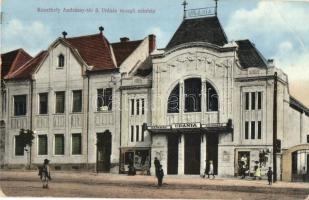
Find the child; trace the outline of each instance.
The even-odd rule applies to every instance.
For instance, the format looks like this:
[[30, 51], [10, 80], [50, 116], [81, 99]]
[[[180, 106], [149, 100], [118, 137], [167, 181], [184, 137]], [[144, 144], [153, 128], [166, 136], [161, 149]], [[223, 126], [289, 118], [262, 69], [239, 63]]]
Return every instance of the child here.
[[159, 165], [159, 167], [157, 171], [158, 186], [161, 187], [162, 185], [163, 180], [164, 172], [162, 168], [162, 165]]
[[43, 188], [49, 189], [47, 188], [49, 188], [48, 185], [48, 181], [51, 180], [49, 165], [49, 161], [50, 160], [46, 159], [45, 158], [43, 166], [40, 169], [39, 173], [41, 180], [43, 184]]
[[272, 180], [273, 172], [271, 167], [269, 167], [269, 169], [267, 173], [268, 181], [268, 185], [271, 185], [272, 184]]

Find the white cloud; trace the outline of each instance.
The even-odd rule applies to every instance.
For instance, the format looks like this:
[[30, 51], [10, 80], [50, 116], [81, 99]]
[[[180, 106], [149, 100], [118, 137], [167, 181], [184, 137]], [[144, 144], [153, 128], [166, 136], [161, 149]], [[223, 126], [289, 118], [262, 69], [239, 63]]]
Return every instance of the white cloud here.
[[161, 29], [162, 28], [156, 27], [152, 27], [148, 29], [146, 34], [152, 34], [156, 35], [157, 47], [158, 48], [165, 48], [165, 47], [167, 44], [169, 40], [169, 34], [168, 34]]
[[13, 19], [3, 26], [3, 40], [2, 51], [4, 52], [19, 48], [24, 48], [28, 52], [33, 55], [34, 55], [40, 51], [47, 48], [49, 43], [51, 42], [50, 31], [48, 27], [39, 21], [34, 21], [29, 23], [25, 23], [18, 19]]
[[309, 16], [306, 12], [306, 8], [308, 11], [308, 6], [297, 2], [292, 3], [290, 2], [268, 1], [260, 1], [256, 8], [250, 10], [242, 9], [238, 10], [230, 17], [225, 30], [232, 40], [249, 38], [263, 51], [266, 58], [275, 58], [276, 66], [282, 69], [288, 74], [290, 80], [300, 79], [309, 80], [309, 36], [309, 26], [305, 25], [309, 20]]

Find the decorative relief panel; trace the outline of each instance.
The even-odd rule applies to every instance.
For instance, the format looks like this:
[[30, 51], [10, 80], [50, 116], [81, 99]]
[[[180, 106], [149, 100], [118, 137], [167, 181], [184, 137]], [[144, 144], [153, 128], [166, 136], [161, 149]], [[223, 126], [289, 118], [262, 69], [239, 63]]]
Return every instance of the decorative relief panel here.
[[36, 119], [36, 128], [48, 128], [49, 126], [49, 117], [47, 116], [37, 116]]
[[95, 116], [95, 125], [97, 126], [101, 126], [112, 125], [113, 123], [113, 113], [111, 112], [108, 112], [104, 113], [96, 113]]
[[82, 127], [83, 123], [83, 114], [72, 114], [70, 120], [71, 118], [71, 127], [74, 128], [78, 128]]
[[14, 129], [20, 129], [22, 128], [26, 129], [27, 127], [27, 117], [17, 117], [15, 118], [11, 118], [11, 128]]
[[64, 128], [65, 126], [66, 121], [65, 119], [65, 115], [55, 115], [53, 118], [53, 126], [59, 128]]

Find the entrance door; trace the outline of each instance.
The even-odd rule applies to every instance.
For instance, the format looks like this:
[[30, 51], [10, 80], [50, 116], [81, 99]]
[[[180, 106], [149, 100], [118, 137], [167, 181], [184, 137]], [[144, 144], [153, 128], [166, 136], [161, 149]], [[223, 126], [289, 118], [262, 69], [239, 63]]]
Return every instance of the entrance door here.
[[200, 134], [196, 134], [190, 133], [185, 135], [185, 174], [200, 174], [200, 154], [201, 136]]
[[168, 136], [168, 154], [167, 173], [170, 174], [178, 174], [178, 150], [179, 136], [177, 135], [171, 134], [169, 135]]
[[111, 147], [111, 133], [108, 131], [103, 132], [105, 133], [97, 133], [97, 171], [100, 172], [109, 172], [110, 170], [110, 165]]
[[212, 133], [208, 133], [207, 136], [207, 144], [206, 155], [207, 165], [206, 167], [208, 172], [209, 168], [209, 161], [212, 161], [213, 163], [214, 169], [214, 173], [217, 174], [218, 164], [218, 134]]

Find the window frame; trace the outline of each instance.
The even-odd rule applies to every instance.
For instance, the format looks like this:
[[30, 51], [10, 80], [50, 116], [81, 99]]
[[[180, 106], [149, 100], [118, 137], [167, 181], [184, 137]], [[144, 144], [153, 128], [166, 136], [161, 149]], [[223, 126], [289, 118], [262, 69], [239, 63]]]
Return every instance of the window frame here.
[[[72, 156], [78, 156], [82, 155], [82, 134], [80, 133], [72, 133], [71, 136], [71, 151], [70, 151]], [[78, 135], [80, 140], [80, 144], [79, 151], [81, 153], [73, 153], [73, 136], [76, 135], [74, 136]]]
[[[97, 88], [97, 112], [101, 112], [103, 111], [108, 112], [113, 111], [113, 88], [111, 87], [107, 87], [109, 88]], [[111, 93], [109, 97], [108, 99], [107, 92], [109, 89]], [[105, 107], [106, 105], [107, 109], [108, 110], [101, 110], [101, 107]], [[98, 92], [101, 91], [100, 93]]]
[[25, 156], [25, 149], [23, 146], [23, 153], [21, 155], [17, 154], [16, 148], [17, 146], [17, 138], [21, 136], [17, 135], [15, 135], [14, 138], [14, 156], [17, 157], [21, 157]]
[[[40, 134], [39, 136], [38, 134], [37, 141], [37, 155], [40, 156], [44, 156], [48, 155], [48, 135], [46, 134]], [[46, 137], [46, 154], [40, 154], [40, 137]]]
[[62, 53], [58, 55], [57, 60], [58, 58], [57, 68], [59, 69], [63, 69], [65, 65], [65, 57]]
[[[49, 93], [47, 92], [40, 92], [42, 93], [38, 93], [38, 114], [41, 115], [48, 115], [49, 113]], [[46, 95], [46, 113], [41, 113], [41, 95]]]
[[[65, 154], [65, 134], [61, 133], [56, 133], [58, 134], [54, 134], [54, 138], [53, 151], [54, 149], [53, 154], [55, 156], [64, 156]], [[58, 136], [62, 136], [63, 140], [63, 148], [62, 146], [63, 150], [63, 154], [56, 154], [56, 137]]]
[[[83, 111], [83, 91], [80, 89], [76, 90], [72, 90], [72, 113], [82, 113]], [[74, 96], [75, 98], [74, 94], [78, 92], [79, 94], [80, 92], [80, 104], [77, 111], [76, 109], [75, 111], [75, 101]]]
[[[27, 94], [19, 94], [21, 95], [17, 94], [19, 95], [13, 95], [13, 116], [27, 116], [28, 108], [27, 110], [28, 96]], [[26, 111], [22, 114], [17, 114], [17, 110], [16, 103], [17, 102], [15, 98], [17, 97], [21, 97], [21, 96], [25, 97], [24, 108], [25, 109], [22, 111]], [[18, 110], [20, 110], [19, 108]]]
[[[55, 114], [65, 114], [66, 110], [66, 92], [64, 91], [56, 91], [55, 94]], [[63, 112], [57, 112], [57, 93], [60, 94], [58, 93], [63, 93], [63, 98], [64, 96], [63, 101]]]
[[248, 140], [249, 138], [249, 121], [245, 121], [245, 140]]

